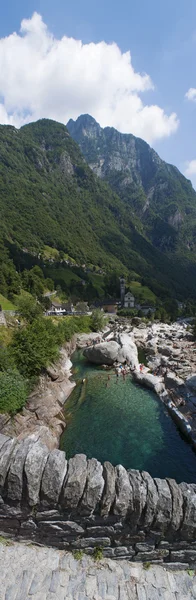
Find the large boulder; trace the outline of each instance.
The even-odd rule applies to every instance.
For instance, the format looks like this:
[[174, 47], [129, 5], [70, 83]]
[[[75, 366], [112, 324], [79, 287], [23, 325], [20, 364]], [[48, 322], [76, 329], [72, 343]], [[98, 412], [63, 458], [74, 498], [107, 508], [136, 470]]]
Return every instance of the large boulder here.
[[118, 341], [120, 345], [120, 348], [118, 354], [118, 361], [122, 363], [129, 362], [132, 368], [138, 368], [139, 364], [138, 359], [138, 354], [137, 347], [131, 336], [125, 333], [118, 335]]
[[89, 347], [84, 350], [84, 356], [92, 363], [100, 365], [104, 364], [112, 366], [115, 362], [125, 363], [126, 361], [129, 362], [132, 368], [138, 368], [138, 354], [137, 347], [131, 336], [126, 333], [123, 333], [116, 336], [116, 341], [112, 340], [113, 341], [103, 342], [94, 346]]
[[113, 365], [115, 361], [119, 360], [118, 359], [118, 354], [120, 349], [120, 345], [117, 342], [113, 341], [108, 341], [110, 342], [105, 342], [89, 347], [86, 348], [83, 353], [86, 358], [91, 362], [98, 365], [106, 364], [107, 365]]
[[149, 373], [143, 373], [136, 371], [134, 371], [133, 376], [136, 382], [141, 384], [148, 388], [153, 390], [158, 394], [163, 392], [165, 388], [161, 377], [155, 376], [153, 374]]

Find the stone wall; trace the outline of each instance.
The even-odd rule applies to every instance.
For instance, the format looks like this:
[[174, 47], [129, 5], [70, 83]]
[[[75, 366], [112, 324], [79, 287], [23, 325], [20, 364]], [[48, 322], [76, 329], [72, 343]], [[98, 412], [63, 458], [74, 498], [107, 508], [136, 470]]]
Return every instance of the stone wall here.
[[88, 460], [84, 454], [77, 455], [67, 461], [64, 452], [56, 449], [51, 451], [33, 435], [21, 441], [0, 435], [0, 532], [20, 540], [25, 539], [63, 549], [81, 549], [90, 554], [97, 548], [102, 548], [104, 556], [115, 558], [127, 558], [133, 561], [182, 563], [196, 566], [196, 484], [177, 483], [170, 479], [162, 480], [158, 478], [153, 479], [148, 473], [134, 470], [127, 471], [120, 465], [114, 468], [108, 461], [102, 466], [95, 458]]

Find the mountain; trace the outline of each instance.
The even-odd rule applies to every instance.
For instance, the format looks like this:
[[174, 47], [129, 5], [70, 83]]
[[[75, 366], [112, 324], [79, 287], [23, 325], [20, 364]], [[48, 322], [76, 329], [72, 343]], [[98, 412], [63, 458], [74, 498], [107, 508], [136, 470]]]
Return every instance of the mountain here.
[[103, 180], [107, 181], [115, 192], [119, 195], [125, 205], [132, 210], [132, 218], [138, 230], [151, 240], [154, 246], [165, 252], [173, 252], [190, 256], [193, 252], [196, 258], [196, 193], [193, 189], [191, 183], [180, 173], [176, 167], [163, 161], [153, 149], [144, 141], [130, 134], [123, 134], [110, 127], [102, 128], [90, 115], [82, 115], [76, 121], [70, 120], [67, 127], [73, 139], [79, 144], [83, 154], [93, 172]]
[[[196, 263], [185, 256], [180, 259], [167, 256], [153, 245], [146, 235], [138, 210], [134, 212], [132, 202], [128, 199], [121, 199], [102, 178], [98, 178], [85, 160], [77, 144], [71, 137], [65, 126], [50, 120], [45, 119], [25, 126], [18, 130], [10, 126], [0, 126], [0, 240], [8, 247], [14, 261], [18, 251], [27, 252], [36, 257], [46, 245], [67, 253], [80, 264], [95, 265], [110, 271], [127, 274], [133, 271], [140, 275], [145, 283], [158, 295], [166, 289], [165, 294], [170, 293], [180, 298], [196, 295]], [[141, 196], [141, 206], [145, 201], [144, 188], [135, 181], [136, 189]], [[4, 262], [0, 243], [0, 265]]]

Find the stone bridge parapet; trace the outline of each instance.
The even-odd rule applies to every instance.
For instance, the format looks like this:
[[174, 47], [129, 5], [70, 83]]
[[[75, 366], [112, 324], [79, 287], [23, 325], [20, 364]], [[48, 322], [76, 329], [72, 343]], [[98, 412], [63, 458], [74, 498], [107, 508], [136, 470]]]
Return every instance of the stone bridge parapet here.
[[171, 479], [152, 478], [148, 472], [133, 470], [127, 471], [121, 464], [114, 468], [108, 461], [102, 465], [96, 458], [89, 459], [83, 454], [76, 455], [67, 461], [64, 452], [57, 449], [50, 451], [34, 434], [21, 441], [0, 435], [0, 532], [18, 540], [27, 539], [39, 543], [69, 550], [83, 550], [92, 555], [96, 548], [101, 548], [104, 556], [111, 558], [127, 558], [133, 561], [177, 563], [196, 566], [196, 484], [177, 483]]

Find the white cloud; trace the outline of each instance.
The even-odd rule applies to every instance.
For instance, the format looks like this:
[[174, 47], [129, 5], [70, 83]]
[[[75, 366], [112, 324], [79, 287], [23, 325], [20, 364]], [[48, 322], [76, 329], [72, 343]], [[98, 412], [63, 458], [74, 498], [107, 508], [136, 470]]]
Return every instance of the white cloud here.
[[137, 73], [132, 65], [130, 52], [122, 53], [115, 43], [109, 44], [104, 42], [84, 44], [80, 41], [65, 36], [59, 40], [54, 38], [47, 28], [39, 14], [35, 13], [31, 19], [22, 21], [20, 34], [14, 33], [5, 38], [0, 39], [0, 122], [13, 124], [17, 127], [27, 122], [44, 117], [51, 118], [61, 122], [66, 123], [70, 117], [74, 119], [83, 113], [88, 113], [95, 117], [102, 126], [114, 126], [122, 132], [129, 132], [142, 137], [149, 142], [169, 136], [178, 129], [178, 120], [175, 112], [168, 115], [157, 105], [145, 105], [140, 97], [143, 92], [154, 89], [149, 75]]
[[186, 176], [190, 178], [195, 175], [196, 177], [196, 159], [189, 161], [186, 162], [185, 166], [185, 170], [184, 172]]
[[186, 98], [191, 101], [196, 101], [196, 88], [189, 88], [189, 89], [185, 95]]

